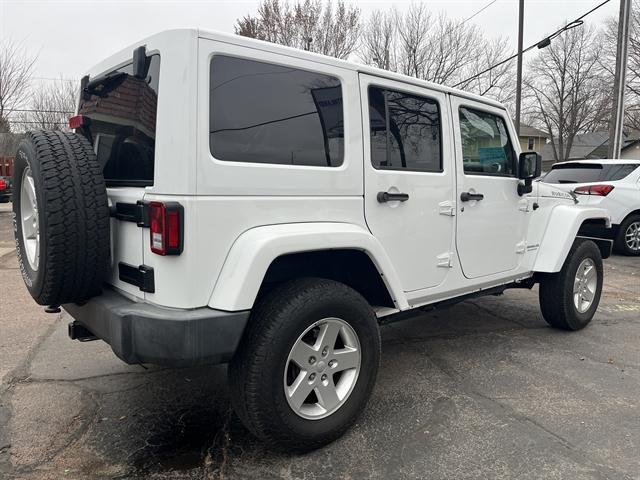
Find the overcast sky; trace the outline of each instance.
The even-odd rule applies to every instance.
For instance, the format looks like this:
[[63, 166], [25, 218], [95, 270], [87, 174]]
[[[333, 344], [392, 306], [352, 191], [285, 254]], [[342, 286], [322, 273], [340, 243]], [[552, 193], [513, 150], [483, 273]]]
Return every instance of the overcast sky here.
[[[144, 37], [162, 30], [179, 27], [197, 27], [232, 32], [236, 19], [257, 10], [258, 0], [223, 1], [219, 0], [178, 1], [174, 0], [0, 0], [0, 34], [24, 43], [30, 52], [39, 55], [35, 76], [46, 78], [63, 77], [78, 78], [91, 66], [107, 56]], [[525, 0], [525, 21], [524, 42], [526, 46], [552, 32], [565, 21], [575, 19], [604, 0]], [[515, 51], [517, 41], [517, 0], [497, 0], [471, 20], [491, 35], [508, 37]], [[445, 11], [449, 16], [466, 19], [487, 5], [492, 0], [466, 0], [428, 1], [425, 2], [433, 12]], [[384, 9], [394, 5], [401, 10], [407, 10], [411, 0], [391, 2], [383, 1], [345, 0], [347, 4], [358, 5], [365, 19], [374, 9]], [[590, 23], [598, 24], [617, 14], [620, 0], [612, 0], [587, 18]]]

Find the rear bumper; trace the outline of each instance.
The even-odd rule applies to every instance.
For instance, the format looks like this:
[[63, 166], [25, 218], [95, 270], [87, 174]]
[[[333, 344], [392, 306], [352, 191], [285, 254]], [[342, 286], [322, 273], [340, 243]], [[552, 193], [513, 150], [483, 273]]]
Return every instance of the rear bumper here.
[[118, 357], [128, 364], [147, 363], [171, 366], [183, 366], [224, 363], [230, 360], [238, 345], [249, 316], [249, 311], [228, 312], [205, 308], [185, 310], [160, 307], [146, 303], [135, 302], [110, 289], [106, 289], [102, 295], [93, 298], [83, 305], [65, 304], [64, 308], [74, 319], [97, 337], [107, 342]]

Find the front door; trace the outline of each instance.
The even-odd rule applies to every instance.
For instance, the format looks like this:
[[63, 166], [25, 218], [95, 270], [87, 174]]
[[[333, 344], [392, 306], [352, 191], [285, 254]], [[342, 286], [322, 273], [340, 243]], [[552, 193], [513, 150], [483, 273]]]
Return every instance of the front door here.
[[360, 75], [364, 128], [365, 216], [368, 227], [384, 247], [396, 269], [404, 290], [408, 292], [439, 285], [444, 281], [452, 263], [454, 216], [454, 170], [450, 130], [450, 119], [446, 96], [440, 92], [366, 75]]
[[457, 167], [457, 221], [456, 244], [464, 275], [468, 278], [475, 278], [514, 271], [518, 267], [526, 249], [525, 241], [527, 214], [527, 200], [517, 194], [517, 152], [515, 148], [514, 136], [505, 110], [453, 96], [451, 100], [456, 147]]

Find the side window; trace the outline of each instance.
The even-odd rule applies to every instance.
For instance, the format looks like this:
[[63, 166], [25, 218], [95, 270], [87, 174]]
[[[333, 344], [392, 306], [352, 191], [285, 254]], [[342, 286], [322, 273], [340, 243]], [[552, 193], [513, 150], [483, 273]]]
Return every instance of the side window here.
[[333, 167], [343, 164], [344, 133], [342, 93], [340, 81], [334, 77], [309, 71], [250, 60], [220, 55], [213, 57], [210, 66], [210, 151], [215, 158], [226, 161]]
[[613, 181], [622, 180], [633, 172], [639, 166], [632, 164], [614, 164], [609, 167], [601, 180], [606, 181]]
[[516, 176], [516, 156], [510, 140], [505, 122], [500, 116], [469, 108], [461, 107], [459, 111], [459, 117], [462, 142], [464, 173], [469, 174], [500, 176]]
[[435, 100], [410, 94], [373, 87], [368, 87], [369, 103], [371, 149], [371, 162], [375, 169], [385, 169], [434, 172], [442, 172], [441, 133], [441, 122], [438, 104]]

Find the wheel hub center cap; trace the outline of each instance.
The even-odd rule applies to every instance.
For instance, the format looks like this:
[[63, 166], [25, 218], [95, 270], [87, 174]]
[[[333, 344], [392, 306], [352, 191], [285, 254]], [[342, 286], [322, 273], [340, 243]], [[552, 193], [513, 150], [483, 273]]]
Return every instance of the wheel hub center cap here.
[[326, 367], [326, 363], [325, 362], [321, 360], [322, 361], [317, 362], [316, 367], [316, 371], [319, 373], [323, 373]]

